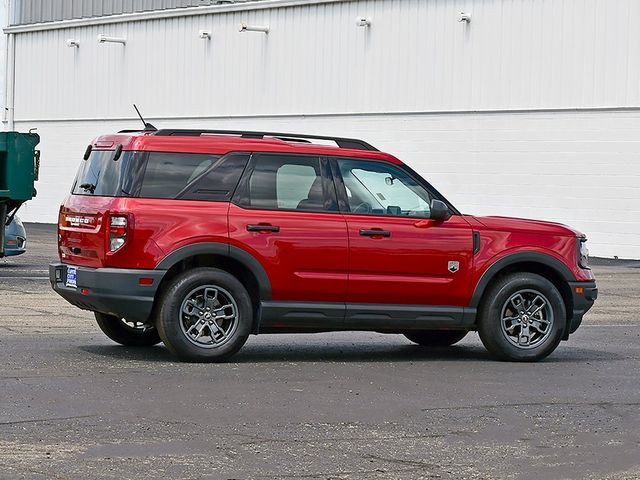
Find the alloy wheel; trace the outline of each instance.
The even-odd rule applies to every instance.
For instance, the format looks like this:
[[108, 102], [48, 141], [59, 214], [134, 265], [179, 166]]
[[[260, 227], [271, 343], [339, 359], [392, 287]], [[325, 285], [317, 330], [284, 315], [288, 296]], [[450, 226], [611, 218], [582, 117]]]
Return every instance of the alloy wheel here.
[[183, 300], [180, 310], [180, 325], [182, 332], [189, 341], [200, 348], [216, 348], [225, 344], [234, 334], [238, 325], [238, 309], [235, 299], [227, 290], [214, 285], [204, 285], [193, 289]]
[[539, 291], [531, 289], [522, 289], [511, 295], [504, 304], [501, 313], [501, 331], [509, 342], [519, 348], [524, 349], [534, 348], [546, 340], [551, 333], [554, 320], [553, 309], [548, 299]]

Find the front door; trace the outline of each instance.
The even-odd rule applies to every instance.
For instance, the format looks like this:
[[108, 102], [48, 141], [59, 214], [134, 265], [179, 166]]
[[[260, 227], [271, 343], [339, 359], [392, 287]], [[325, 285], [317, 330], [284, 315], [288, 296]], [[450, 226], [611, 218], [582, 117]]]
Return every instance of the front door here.
[[341, 196], [349, 233], [350, 250], [349, 259], [350, 266], [347, 299], [348, 303], [380, 305], [465, 306], [471, 279], [473, 240], [472, 229], [463, 216], [455, 215], [445, 222], [430, 220], [430, 202], [434, 195], [410, 173], [399, 166], [379, 161], [337, 158], [333, 161], [337, 179], [338, 194]]

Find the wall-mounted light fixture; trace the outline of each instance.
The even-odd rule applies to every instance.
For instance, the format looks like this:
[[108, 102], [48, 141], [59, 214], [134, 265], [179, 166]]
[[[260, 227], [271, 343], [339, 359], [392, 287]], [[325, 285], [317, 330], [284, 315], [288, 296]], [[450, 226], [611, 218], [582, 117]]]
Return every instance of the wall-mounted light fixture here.
[[269, 33], [271, 27], [267, 26], [249, 25], [245, 23], [241, 23], [239, 31], [242, 33], [243, 32], [250, 32], [248, 31], [257, 32], [261, 32], [267, 34]]
[[471, 13], [467, 12], [459, 12], [458, 15], [458, 22], [466, 22], [468, 25], [471, 21]]
[[79, 41], [78, 41], [74, 39], [67, 39], [65, 43], [66, 43], [66, 46], [73, 48], [79, 48], [80, 44]]
[[211, 32], [206, 30], [200, 30], [199, 33], [199, 38], [205, 40], [211, 40]]
[[365, 17], [359, 17], [357, 18], [356, 19], [356, 25], [359, 27], [370, 27], [372, 23], [372, 22], [371, 18]]
[[106, 43], [115, 43], [126, 44], [126, 39], [121, 37], [112, 37], [106, 36], [103, 34], [98, 34], [97, 39], [99, 44]]

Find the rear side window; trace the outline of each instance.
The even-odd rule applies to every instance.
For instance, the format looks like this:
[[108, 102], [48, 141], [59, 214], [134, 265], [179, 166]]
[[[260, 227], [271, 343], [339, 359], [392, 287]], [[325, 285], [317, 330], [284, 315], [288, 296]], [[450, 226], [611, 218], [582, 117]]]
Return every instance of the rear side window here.
[[192, 182], [207, 171], [220, 157], [216, 155], [172, 153], [164, 153], [150, 152], [148, 157], [139, 197], [148, 198], [174, 198], [180, 193]]
[[244, 181], [237, 199], [239, 205], [250, 208], [276, 210], [329, 211], [334, 209], [329, 195], [325, 192], [326, 188], [323, 179], [321, 162], [318, 157], [307, 156], [266, 154], [255, 155], [255, 159], [253, 167]]

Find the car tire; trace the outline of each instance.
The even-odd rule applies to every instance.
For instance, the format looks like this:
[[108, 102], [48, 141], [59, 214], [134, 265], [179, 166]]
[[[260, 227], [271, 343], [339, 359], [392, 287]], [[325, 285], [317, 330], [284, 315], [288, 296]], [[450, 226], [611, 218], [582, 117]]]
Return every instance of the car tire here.
[[225, 360], [237, 352], [245, 343], [251, 330], [253, 319], [253, 311], [250, 296], [242, 284], [233, 276], [227, 272], [213, 268], [197, 268], [182, 273], [172, 280], [163, 294], [157, 324], [158, 332], [166, 347], [181, 360], [195, 362], [217, 362]]
[[411, 341], [421, 346], [430, 347], [445, 347], [453, 345], [463, 339], [467, 335], [468, 331], [464, 330], [424, 330], [422, 331], [408, 332], [403, 335]]
[[136, 323], [132, 325], [124, 320], [116, 316], [95, 312], [94, 314], [99, 327], [105, 335], [115, 342], [122, 345], [139, 347], [152, 346], [161, 342], [157, 329], [153, 326]]
[[493, 357], [503, 361], [531, 362], [541, 360], [553, 352], [561, 341], [566, 323], [566, 311], [563, 299], [558, 290], [549, 280], [537, 274], [522, 272], [507, 275], [499, 279], [489, 289], [480, 308], [478, 330], [481, 341]]

